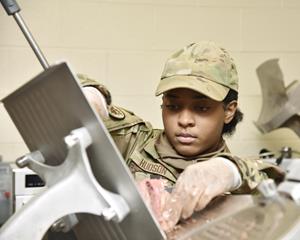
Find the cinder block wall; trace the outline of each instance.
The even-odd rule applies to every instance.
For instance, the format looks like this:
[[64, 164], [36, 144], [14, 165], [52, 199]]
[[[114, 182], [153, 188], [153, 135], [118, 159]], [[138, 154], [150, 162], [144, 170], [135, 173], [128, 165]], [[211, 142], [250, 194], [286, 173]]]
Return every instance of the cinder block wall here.
[[[166, 58], [175, 50], [189, 43], [204, 40], [214, 40], [228, 49], [236, 61], [240, 78], [240, 106], [245, 115], [244, 122], [238, 126], [237, 133], [227, 141], [232, 151], [241, 156], [256, 155], [263, 146], [275, 151], [286, 145], [300, 150], [299, 137], [289, 129], [282, 129], [263, 135], [257, 130], [253, 123], [258, 117], [261, 106], [261, 91], [255, 71], [256, 67], [264, 61], [271, 58], [279, 58], [286, 84], [300, 77], [300, 29], [297, 25], [300, 21], [300, 1], [294, 0], [145, 0], [18, 0], [22, 15], [50, 63], [65, 59], [69, 61], [76, 72], [86, 73], [92, 77], [100, 80], [108, 86], [113, 94], [113, 101], [132, 110], [158, 127], [162, 127], [160, 112], [160, 98], [154, 98], [154, 90], [158, 82]], [[42, 70], [39, 64], [13, 19], [5, 14], [4, 10], [0, 8], [0, 98], [4, 97]], [[0, 153], [5, 161], [11, 161], [28, 151], [26, 147], [2, 105], [0, 105]]]

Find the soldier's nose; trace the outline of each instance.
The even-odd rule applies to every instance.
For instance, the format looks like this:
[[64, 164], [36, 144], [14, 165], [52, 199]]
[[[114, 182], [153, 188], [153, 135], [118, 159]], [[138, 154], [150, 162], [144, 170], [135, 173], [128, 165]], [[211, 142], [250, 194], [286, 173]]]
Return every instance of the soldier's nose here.
[[193, 115], [190, 111], [186, 110], [184, 110], [180, 112], [178, 116], [178, 122], [179, 126], [183, 127], [194, 126], [195, 122]]

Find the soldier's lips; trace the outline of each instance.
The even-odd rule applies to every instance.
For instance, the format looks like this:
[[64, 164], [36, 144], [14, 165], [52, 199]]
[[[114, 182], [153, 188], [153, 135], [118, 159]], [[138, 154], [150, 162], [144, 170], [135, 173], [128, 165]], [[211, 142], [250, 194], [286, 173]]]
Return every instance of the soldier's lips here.
[[178, 134], [177, 136], [176, 134], [176, 138], [179, 143], [184, 144], [189, 144], [193, 143], [196, 139], [197, 138], [190, 134]]

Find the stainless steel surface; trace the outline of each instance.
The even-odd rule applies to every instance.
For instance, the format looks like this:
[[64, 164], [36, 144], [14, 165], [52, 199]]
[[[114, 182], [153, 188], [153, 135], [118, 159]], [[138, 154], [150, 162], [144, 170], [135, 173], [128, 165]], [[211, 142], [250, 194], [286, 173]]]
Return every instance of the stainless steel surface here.
[[[300, 219], [300, 207], [290, 200], [286, 199], [283, 199], [283, 205], [276, 201], [270, 201], [263, 204], [251, 204], [247, 206], [241, 202], [242, 198], [238, 200], [239, 197], [235, 196], [233, 197], [237, 197], [235, 204], [241, 203], [244, 207], [238, 211], [235, 211], [238, 207], [238, 206], [233, 205], [232, 199], [228, 199], [228, 203], [219, 203], [219, 205], [226, 207], [234, 211], [228, 214], [215, 219], [212, 221], [206, 221], [206, 224], [194, 224], [194, 227], [189, 229], [185, 234], [171, 239], [184, 240], [256, 240], [260, 239], [267, 240], [293, 240], [300, 239], [299, 231], [300, 227], [299, 221]], [[209, 213], [220, 214], [217, 208], [212, 208], [205, 213], [209, 216]]]
[[56, 221], [51, 227], [51, 231], [56, 232], [68, 232], [79, 222], [77, 217], [76, 214], [70, 214]]
[[31, 47], [38, 59], [44, 69], [46, 69], [50, 66], [49, 65], [47, 61], [39, 47], [32, 35], [25, 23], [20, 14], [18, 13], [14, 13], [13, 16], [20, 28]]
[[[154, 218], [152, 214], [145, 205], [136, 187], [135, 182], [114, 143], [101, 120], [93, 111], [81, 90], [72, 73], [66, 63], [61, 63], [46, 70], [34, 78], [29, 82], [3, 100], [4, 105], [23, 138], [28, 147], [32, 151], [39, 150], [44, 157], [46, 164], [53, 165], [57, 165], [62, 164], [67, 155], [67, 149], [62, 139], [66, 136], [74, 129], [85, 127], [87, 128], [93, 143], [87, 150], [88, 157], [94, 174], [98, 182], [107, 190], [121, 195], [129, 205], [130, 213], [121, 223], [116, 225], [112, 224], [112, 228], [118, 229], [123, 232], [127, 239], [133, 240], [148, 239], [164, 239], [165, 235]], [[80, 232], [87, 232], [96, 225], [100, 230], [102, 222], [101, 217], [95, 217], [95, 224], [92, 225], [84, 224], [86, 218], [82, 217], [80, 225], [85, 226]], [[103, 228], [103, 232], [107, 230], [107, 234], [114, 234], [107, 228]], [[93, 235], [97, 239], [101, 239], [105, 234], [102, 236]]]
[[13, 185], [12, 178], [13, 175], [11, 167], [9, 163], [0, 161], [0, 226], [5, 223], [6, 220], [12, 215], [13, 211]]
[[[16, 213], [4, 224], [0, 230], [0, 239], [11, 240], [21, 239], [28, 240], [40, 240], [53, 223], [59, 219], [70, 214], [83, 212], [98, 215], [102, 215], [108, 221], [113, 220], [120, 223], [129, 212], [129, 207], [121, 196], [107, 191], [98, 183], [92, 173], [86, 152], [86, 148], [92, 143], [89, 133], [85, 128], [80, 128], [72, 131], [70, 135], [64, 138], [69, 150], [66, 160], [59, 166], [53, 167], [36, 161], [33, 156], [28, 156], [28, 167], [40, 175], [47, 185], [47, 189], [39, 195], [35, 197]], [[120, 236], [116, 239], [123, 239], [123, 235]], [[55, 203], [55, 207], [50, 208], [49, 206], [53, 206]], [[34, 228], [31, 227], [34, 222]]]
[[215, 199], [203, 210], [199, 212], [194, 213], [192, 217], [188, 219], [181, 222], [172, 232], [168, 233], [168, 240], [188, 240], [188, 237], [192, 235], [208, 224], [217, 221], [217, 220], [238, 212], [246, 208], [250, 207], [254, 205], [253, 199], [251, 195], [226, 195], [224, 196], [220, 196]]

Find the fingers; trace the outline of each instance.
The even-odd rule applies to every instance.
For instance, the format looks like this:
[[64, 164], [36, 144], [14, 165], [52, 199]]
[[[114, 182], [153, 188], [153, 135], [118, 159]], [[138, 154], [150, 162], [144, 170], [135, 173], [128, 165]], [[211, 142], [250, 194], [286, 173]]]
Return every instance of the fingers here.
[[220, 164], [218, 160], [215, 161], [199, 163], [187, 167], [178, 179], [174, 189], [170, 197], [167, 201], [164, 210], [162, 218], [164, 222], [163, 225], [164, 230], [168, 231], [174, 227], [181, 218], [185, 219], [191, 216], [194, 211], [199, 211], [205, 208], [211, 200], [213, 198], [222, 193], [226, 190], [227, 183], [231, 180], [231, 175], [224, 171], [223, 170], [224, 165]]
[[211, 200], [211, 196], [207, 195], [206, 188], [200, 183], [197, 187], [193, 184], [186, 184], [181, 182], [177, 182], [179, 183], [175, 188], [172, 193], [167, 200], [165, 204], [164, 210], [162, 216], [162, 220], [161, 225], [164, 231], [168, 232], [173, 229], [175, 225], [179, 222], [180, 219], [186, 219], [192, 216], [192, 214], [196, 211], [202, 210]]
[[164, 209], [162, 216], [163, 222], [162, 226], [165, 231], [167, 232], [173, 229], [180, 219], [182, 214], [182, 210], [184, 206], [185, 202], [185, 198], [183, 192], [183, 182], [180, 180], [183, 178], [179, 178], [172, 192], [167, 199], [165, 204]]
[[204, 191], [200, 191], [200, 190], [196, 188], [194, 192], [189, 192], [182, 191], [179, 193], [177, 192], [176, 194], [170, 195], [170, 197], [166, 202], [165, 208], [162, 215], [162, 220], [161, 224], [165, 232], [167, 232], [173, 229], [175, 225], [179, 222], [180, 219], [186, 219], [192, 216], [195, 211], [199, 211], [205, 208], [210, 201], [211, 197], [205, 194]]
[[190, 217], [193, 213], [197, 205], [202, 194], [202, 192], [199, 188], [195, 187], [194, 187], [188, 191], [183, 195], [185, 196], [183, 210], [182, 208], [181, 218], [186, 219]]
[[197, 203], [195, 207], [195, 211], [199, 211], [205, 208], [211, 200], [212, 198], [212, 197], [206, 194], [201, 194], [203, 195], [199, 198]]
[[178, 181], [174, 189], [169, 197], [165, 203], [164, 210], [162, 216], [163, 221], [161, 224], [166, 232], [167, 231], [172, 230], [181, 218], [186, 219], [192, 215], [198, 202], [198, 200], [202, 194], [201, 188], [199, 188], [193, 184], [192, 186], [186, 184], [183, 178], [178, 180]]
[[168, 232], [173, 229], [180, 219], [183, 206], [182, 196], [175, 190], [169, 196], [166, 201], [165, 204], [164, 208], [163, 208], [161, 225], [164, 231]]

